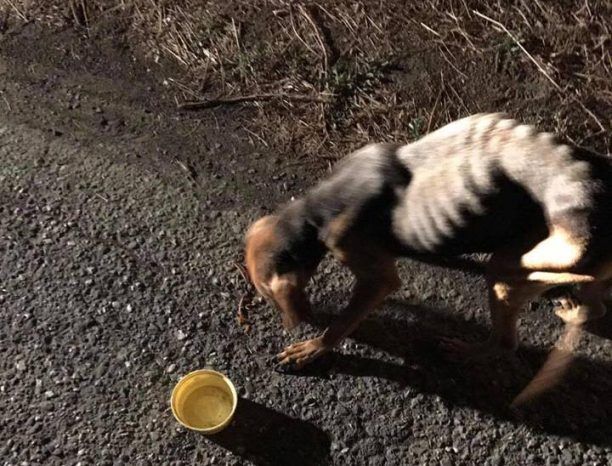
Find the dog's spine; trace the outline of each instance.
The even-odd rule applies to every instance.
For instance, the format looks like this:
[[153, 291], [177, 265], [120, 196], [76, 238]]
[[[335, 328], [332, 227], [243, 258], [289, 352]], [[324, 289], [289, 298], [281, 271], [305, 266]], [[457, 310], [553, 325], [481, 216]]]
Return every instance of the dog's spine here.
[[[588, 207], [592, 200], [589, 186], [590, 170], [588, 163], [573, 158], [573, 148], [561, 143], [550, 133], [537, 131], [533, 126], [521, 124], [500, 113], [473, 115], [445, 126], [404, 149], [405, 154], [420, 154], [425, 157], [434, 152], [431, 162], [435, 163], [436, 159], [449, 166], [447, 171], [460, 170], [463, 184], [460, 188], [469, 208], [477, 213], [481, 197], [495, 187], [491, 176], [500, 171], [528, 191], [533, 198], [540, 203], [550, 218], [561, 212]], [[450, 172], [444, 181], [451, 182], [454, 178]], [[403, 157], [410, 164], [410, 155]], [[452, 181], [447, 189], [453, 190]], [[422, 165], [414, 160], [412, 165]]]

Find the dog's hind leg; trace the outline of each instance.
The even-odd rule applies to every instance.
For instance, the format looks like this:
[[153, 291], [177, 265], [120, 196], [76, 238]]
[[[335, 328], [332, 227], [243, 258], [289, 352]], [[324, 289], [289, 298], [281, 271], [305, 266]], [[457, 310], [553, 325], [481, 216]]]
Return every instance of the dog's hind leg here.
[[603, 316], [606, 311], [604, 299], [612, 284], [610, 279], [604, 279], [593, 282], [581, 284], [576, 294], [576, 299], [571, 298], [565, 298], [561, 306], [555, 309], [555, 313], [565, 322], [565, 328], [559, 337], [553, 349], [542, 366], [526, 387], [517, 395], [511, 404], [511, 407], [517, 407], [538, 396], [558, 384], [567, 372], [575, 356], [575, 352], [583, 333], [584, 324]]
[[518, 345], [517, 327], [520, 313], [523, 307], [546, 290], [547, 286], [540, 283], [536, 283], [523, 279], [492, 276], [487, 277], [488, 285], [489, 303], [492, 329], [489, 337], [484, 346], [492, 350], [499, 349], [509, 351], [514, 351]]
[[[577, 283], [591, 284], [595, 281], [593, 276], [578, 273], [562, 271], [531, 270], [523, 268], [523, 258], [530, 253], [523, 254], [512, 252], [496, 252], [490, 260], [486, 273], [492, 328], [489, 338], [486, 342], [478, 344], [470, 344], [454, 339], [443, 339], [443, 345], [448, 351], [470, 359], [484, 358], [500, 350], [514, 351], [518, 344], [517, 332], [518, 320], [521, 310], [527, 303], [536, 298], [549, 289], [561, 285]], [[542, 247], [540, 242], [535, 248]]]
[[582, 284], [572, 296], [566, 297], [560, 300], [560, 304], [555, 310], [555, 314], [561, 318], [566, 323], [575, 323], [580, 324], [597, 319], [604, 316], [607, 310], [606, 305], [604, 301], [612, 285], [612, 280], [603, 280]]
[[[518, 320], [521, 309], [530, 301], [534, 299], [549, 288], [550, 284], [529, 280], [526, 273], [520, 274], [516, 273], [507, 275], [498, 271], [495, 265], [498, 261], [494, 256], [486, 274], [489, 308], [491, 317], [492, 329], [489, 337], [485, 342], [472, 344], [456, 339], [442, 338], [442, 344], [446, 350], [460, 358], [475, 359], [480, 359], [488, 357], [500, 351], [514, 351], [518, 344], [517, 332]], [[506, 265], [507, 261], [501, 261]]]

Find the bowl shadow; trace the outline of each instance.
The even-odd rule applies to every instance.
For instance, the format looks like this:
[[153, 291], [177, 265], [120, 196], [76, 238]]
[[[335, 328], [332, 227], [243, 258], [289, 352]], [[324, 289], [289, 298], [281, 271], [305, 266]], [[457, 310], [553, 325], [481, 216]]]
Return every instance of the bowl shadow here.
[[252, 401], [244, 398], [239, 398], [237, 408], [231, 424], [224, 430], [209, 437], [212, 442], [255, 464], [268, 465], [287, 464], [300, 465], [327, 464], [329, 458], [331, 442], [328, 434], [310, 422], [294, 418]]

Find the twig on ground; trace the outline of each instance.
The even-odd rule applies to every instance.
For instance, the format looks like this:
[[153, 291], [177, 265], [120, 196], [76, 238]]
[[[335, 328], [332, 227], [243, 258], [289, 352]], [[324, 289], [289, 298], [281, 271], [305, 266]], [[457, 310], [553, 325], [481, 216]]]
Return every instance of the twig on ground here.
[[293, 16], [293, 12], [291, 8], [289, 11], [289, 16], [291, 27], [296, 38], [314, 55], [316, 55], [316, 53], [314, 49], [302, 38], [297, 29], [295, 23]]
[[198, 175], [196, 170], [190, 165], [188, 165], [175, 158], [175, 161], [179, 166], [187, 175], [192, 182], [197, 182]]
[[275, 93], [265, 93], [263, 94], [256, 94], [223, 98], [218, 98], [199, 101], [189, 101], [179, 104], [178, 108], [182, 110], [199, 110], [224, 105], [229, 105], [247, 102], [267, 101], [277, 99], [299, 102], [322, 103], [332, 103], [331, 95], [327, 96], [316, 96], [297, 94]]
[[9, 112], [12, 111], [12, 108], [9, 102], [6, 97], [5, 97], [3, 93], [2, 92], [2, 97], [5, 103], [6, 104], [9, 111]]
[[245, 333], [249, 333], [251, 326], [248, 321], [248, 317], [243, 310], [243, 303], [247, 295], [246, 293], [242, 295], [238, 305], [237, 318], [238, 324], [244, 329]]
[[521, 17], [523, 20], [523, 21], [529, 29], [531, 31], [533, 31], [533, 29], [530, 23], [527, 18], [523, 12], [520, 8], [515, 6], [514, 8], [518, 13]]
[[562, 88], [557, 83], [540, 64], [523, 46], [520, 42], [503, 24], [498, 21], [491, 18], [483, 14], [476, 10], [472, 10], [476, 15], [495, 25], [507, 34], [515, 43], [528, 58], [535, 64], [538, 69], [551, 83], [558, 91], [563, 92]]
[[242, 126], [242, 129], [252, 136], [259, 140], [266, 148], [267, 148], [271, 147], [269, 145], [264, 138], [256, 133], [245, 126]]
[[[438, 50], [445, 61], [460, 75], [465, 79], [468, 79], [468, 76], [456, 67], [453, 63], [446, 55], [439, 46]], [[455, 58], [454, 56], [449, 49], [444, 41], [435, 41], [438, 43], [442, 44], [442, 45], [451, 56], [451, 57]]]
[[441, 73], [441, 79], [440, 88], [435, 101], [431, 112], [428, 121], [428, 123], [425, 134], [429, 134], [432, 124], [433, 118], [442, 94], [444, 87], [444, 80], [442, 72]]
[[197, 98], [198, 96], [199, 95], [190, 88], [184, 84], [177, 80], [173, 78], [167, 78], [167, 81], [170, 82], [176, 86], [182, 91], [187, 94], [190, 94], [192, 97]]
[[420, 25], [428, 31], [441, 38], [442, 36], [436, 31], [424, 23], [423, 22], [419, 22]]
[[576, 97], [572, 95], [571, 98], [594, 120], [601, 130], [601, 131], [605, 133], [606, 131], [605, 127], [603, 125], [596, 115], [590, 110]]
[[449, 83], [448, 87], [453, 93], [463, 108], [466, 113], [464, 114], [468, 115], [472, 113], [465, 103], [465, 102], [455, 88]]
[[238, 31], [236, 25], [234, 18], [231, 19], [234, 38], [236, 42], [236, 46], [238, 51], [241, 51], [241, 46], [240, 44]]
[[[248, 320], [248, 316], [245, 311], [249, 304], [252, 302], [254, 294], [248, 278], [246, 271], [243, 266], [236, 262], [233, 262], [233, 264], [237, 269], [242, 277], [245, 281], [249, 287], [247, 291], [243, 293], [238, 304], [237, 316], [237, 320], [240, 326], [244, 329], [245, 333], [249, 333], [251, 326]], [[248, 301], [245, 305], [244, 303], [248, 298]]]
[[233, 262], [233, 264], [239, 272], [243, 279], [248, 285], [250, 282], [248, 278], [248, 275], [244, 266], [236, 262]]
[[84, 0], [70, 0], [70, 7], [72, 16], [76, 24], [82, 27], [87, 29], [89, 26], [89, 20], [87, 12], [87, 7]]
[[[571, 99], [577, 104], [592, 118], [602, 131], [605, 131], [605, 128], [597, 116], [590, 110], [574, 95], [567, 95], [557, 82], [553, 79], [536, 59], [527, 51], [516, 37], [501, 23], [481, 13], [476, 10], [472, 10], [476, 15], [495, 25], [507, 34], [527, 57], [532, 61], [538, 69], [554, 87], [559, 93]], [[542, 7], [536, 2], [540, 8]]]
[[301, 13], [311, 25], [320, 48], [323, 55], [323, 74], [327, 76], [329, 69], [329, 64], [328, 47], [325, 42], [323, 32], [321, 26], [316, 22], [311, 13], [307, 8], [302, 5], [297, 5]]
[[12, 8], [19, 17], [24, 21], [28, 21], [28, 19], [22, 11], [18, 9], [16, 5], [10, 0], [6, 0], [8, 5]]

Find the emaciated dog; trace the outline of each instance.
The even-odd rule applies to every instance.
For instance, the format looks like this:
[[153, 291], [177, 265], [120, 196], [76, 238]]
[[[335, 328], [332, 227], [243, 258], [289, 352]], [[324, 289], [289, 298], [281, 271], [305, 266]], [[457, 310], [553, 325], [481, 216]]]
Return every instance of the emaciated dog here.
[[[497, 348], [513, 350], [517, 347], [517, 321], [521, 307], [554, 286], [578, 284], [577, 302], [556, 311], [568, 325], [564, 342], [573, 340], [580, 325], [605, 313], [603, 297], [612, 285], [612, 163], [606, 157], [559, 143], [550, 133], [542, 133], [499, 114], [478, 114], [453, 122], [411, 144], [370, 144], [341, 161], [334, 174], [300, 199], [286, 205], [276, 214], [261, 218], [250, 227], [246, 236], [246, 261], [249, 277], [260, 294], [279, 307], [285, 328], [291, 328], [310, 317], [310, 305], [304, 289], [327, 250], [354, 273], [356, 280], [350, 302], [339, 317], [317, 338], [292, 344], [278, 355], [281, 364], [291, 364], [299, 368], [336, 346], [387, 296], [401, 286], [395, 263], [397, 257], [427, 258], [481, 252], [492, 253], [485, 272], [493, 330], [486, 344], [472, 345], [453, 340], [446, 341], [447, 347], [464, 355]], [[545, 365], [557, 373], [537, 375], [529, 389], [515, 400], [521, 402], [557, 381], [564, 365], [550, 359]], [[564, 349], [558, 347], [557, 360]]]

